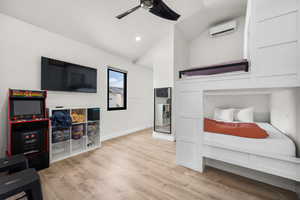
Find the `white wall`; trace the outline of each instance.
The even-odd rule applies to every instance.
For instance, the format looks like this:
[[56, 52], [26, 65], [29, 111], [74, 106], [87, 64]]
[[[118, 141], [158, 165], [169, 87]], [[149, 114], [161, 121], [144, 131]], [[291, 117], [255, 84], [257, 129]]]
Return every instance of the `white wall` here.
[[245, 17], [237, 18], [238, 25], [237, 30], [233, 33], [227, 35], [216, 37], [210, 37], [208, 30], [204, 32], [198, 37], [190, 42], [190, 51], [189, 62], [190, 66], [194, 67], [198, 67], [210, 65], [219, 63], [226, 62], [233, 60], [238, 60], [243, 58], [244, 37]]
[[[83, 65], [93, 67], [98, 69], [98, 94], [54, 92], [49, 92], [48, 100], [47, 102], [49, 106], [55, 106], [59, 105], [66, 106], [95, 105], [102, 107], [101, 132], [103, 138], [107, 138], [152, 126], [153, 122], [153, 71], [133, 64], [119, 57], [107, 53], [103, 51], [69, 39], [13, 18], [0, 14], [0, 25], [1, 29], [0, 34], [0, 107], [1, 111], [0, 120], [0, 152], [2, 156], [6, 148], [7, 100], [8, 88], [29, 89], [40, 89], [40, 64], [41, 56], [45, 56]], [[125, 111], [106, 111], [106, 96], [107, 92], [106, 77], [106, 66], [108, 65], [128, 71], [128, 109]]]
[[[172, 27], [167, 35], [163, 39], [159, 41], [144, 55], [137, 60], [138, 64], [146, 66], [149, 66], [153, 68], [153, 88], [160, 88], [169, 87], [174, 88], [174, 59], [175, 61], [174, 54], [174, 31]], [[172, 135], [168, 135], [154, 132], [153, 136], [156, 137], [174, 141], [174, 133], [172, 129]], [[174, 124], [173, 113], [172, 111], [172, 124]], [[174, 98], [172, 98], [172, 106], [174, 104]], [[172, 92], [172, 97], [174, 96], [173, 90]], [[173, 107], [172, 110], [173, 112]]]
[[[189, 55], [189, 46], [188, 42], [183, 33], [179, 28], [175, 26], [174, 29], [174, 62], [173, 66], [174, 70], [173, 74], [174, 78], [174, 82], [178, 80], [179, 80], [179, 71], [183, 69], [189, 65], [189, 59], [188, 61]], [[175, 112], [177, 104], [177, 100], [178, 99], [174, 98], [172, 100], [172, 106], [173, 104], [172, 111], [172, 124], [173, 124], [172, 128], [172, 132], [176, 137], [176, 130], [174, 125], [176, 122], [176, 114]], [[177, 96], [175, 94], [175, 89], [174, 87], [173, 93], [173, 97]]]
[[189, 43], [187, 39], [185, 37], [182, 31], [177, 27], [175, 27], [174, 30], [174, 79], [175, 81], [179, 80], [179, 72], [189, 66]]
[[155, 50], [155, 55], [153, 61], [154, 61], [153, 66], [153, 75], [154, 81], [153, 79], [154, 84], [154, 88], [169, 87], [173, 87], [174, 85], [174, 80], [173, 76], [174, 72], [173, 63], [173, 45], [174, 47], [173, 38], [173, 34], [169, 32], [169, 35], [159, 42], [159, 44]]
[[298, 147], [298, 156], [300, 156], [300, 131], [299, 126], [300, 114], [299, 110], [300, 104], [299, 106], [300, 98], [300, 89], [287, 89], [282, 91], [274, 92], [271, 96], [271, 124], [277, 128], [291, 137], [296, 143]]
[[154, 88], [171, 87], [173, 87], [174, 81], [173, 75], [174, 73], [173, 62], [174, 64], [173, 58], [174, 60], [174, 38], [173, 29], [174, 28], [170, 29], [168, 34], [161, 40], [156, 43], [147, 53], [138, 59], [137, 64], [145, 66], [151, 66], [153, 69], [153, 84]]
[[216, 108], [242, 108], [253, 107], [254, 109], [254, 121], [257, 122], [270, 122], [270, 95], [266, 94], [256, 94], [252, 95], [217, 95], [205, 96], [204, 101], [204, 109], [205, 117], [212, 118], [213, 118], [214, 110]]

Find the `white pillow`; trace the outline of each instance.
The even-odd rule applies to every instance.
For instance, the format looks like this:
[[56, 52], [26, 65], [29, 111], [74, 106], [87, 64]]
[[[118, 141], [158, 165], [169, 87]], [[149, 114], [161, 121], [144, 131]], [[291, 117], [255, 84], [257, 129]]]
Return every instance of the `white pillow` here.
[[231, 109], [222, 109], [216, 108], [214, 112], [214, 120], [228, 122], [233, 122], [234, 118], [234, 113], [235, 109], [229, 108]]
[[253, 112], [254, 114], [254, 108], [252, 107], [248, 108], [242, 109], [236, 109], [234, 116], [234, 120], [237, 121], [250, 123], [254, 122], [254, 117]]

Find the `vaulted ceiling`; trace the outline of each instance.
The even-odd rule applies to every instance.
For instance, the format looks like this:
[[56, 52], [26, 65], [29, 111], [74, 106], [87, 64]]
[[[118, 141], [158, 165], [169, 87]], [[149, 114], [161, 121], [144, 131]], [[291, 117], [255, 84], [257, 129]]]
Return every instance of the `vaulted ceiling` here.
[[[174, 22], [168, 21], [155, 16], [141, 9], [125, 18], [121, 20], [116, 19], [115, 16], [137, 5], [140, 1], [136, 0], [45, 0], [0, 0], [0, 12], [11, 16], [56, 33], [72, 39], [110, 52], [127, 58], [131, 60], [134, 60], [140, 57], [158, 41], [167, 34], [174, 24]], [[227, 8], [231, 6], [233, 1], [234, 5], [238, 1], [246, 1], [244, 0], [164, 0], [170, 7], [182, 15], [181, 21], [191, 30], [192, 23], [183, 21], [189, 18], [207, 8], [218, 7], [226, 2]], [[141, 41], [137, 42], [134, 40], [137, 36], [141, 37]], [[183, 23], [182, 27], [185, 28]], [[236, 7], [231, 8], [236, 9]]]
[[203, 8], [190, 16], [183, 19], [177, 23], [177, 27], [179, 27], [184, 34], [187, 40], [191, 41], [197, 37], [211, 26], [242, 16], [246, 14], [247, 4], [247, 0], [203, 0]]

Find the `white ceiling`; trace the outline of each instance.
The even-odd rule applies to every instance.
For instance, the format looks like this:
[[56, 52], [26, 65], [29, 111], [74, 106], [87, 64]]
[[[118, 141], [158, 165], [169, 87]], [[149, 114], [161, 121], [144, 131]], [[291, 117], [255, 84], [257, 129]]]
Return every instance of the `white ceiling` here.
[[[167, 34], [174, 22], [165, 20], [155, 16], [143, 9], [141, 9], [125, 18], [121, 20], [116, 19], [115, 16], [139, 4], [139, 0], [0, 0], [0, 12], [17, 18], [50, 31], [60, 34], [73, 39], [116, 54], [134, 60], [142, 55], [157, 41], [164, 35]], [[202, 3], [201, 0], [189, 0], [188, 5], [185, 0], [165, 0], [166, 3], [184, 17], [194, 13], [201, 8]], [[138, 43], [134, 41], [136, 36], [141, 36], [142, 40]]]
[[[0, 0], [0, 12], [9, 15], [45, 29], [49, 31], [54, 32], [78, 41], [110, 52], [130, 59], [135, 60], [144, 54], [157, 42], [167, 34], [174, 24], [174, 22], [162, 19], [151, 14], [145, 10], [141, 9], [121, 20], [117, 20], [115, 16], [137, 5], [140, 0], [41, 0]], [[164, 0], [168, 5], [183, 16], [179, 21], [180, 27], [188, 38], [192, 38], [204, 29], [209, 24], [217, 18], [218, 19], [238, 14], [244, 9], [243, 4], [247, 0]], [[139, 36], [143, 39], [139, 42], [135, 41], [135, 36]], [[217, 14], [217, 17], [210, 19], [206, 15], [209, 11], [210, 17]]]

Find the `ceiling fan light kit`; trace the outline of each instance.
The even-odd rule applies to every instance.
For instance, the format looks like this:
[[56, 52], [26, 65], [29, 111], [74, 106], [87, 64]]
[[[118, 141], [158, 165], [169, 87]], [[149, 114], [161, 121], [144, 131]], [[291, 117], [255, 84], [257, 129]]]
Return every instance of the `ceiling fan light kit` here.
[[134, 12], [140, 8], [143, 8], [148, 11], [155, 15], [168, 20], [177, 21], [180, 17], [180, 15], [175, 12], [171, 9], [161, 0], [140, 0], [140, 4], [137, 6], [117, 16], [116, 18], [121, 19], [130, 14]]
[[141, 7], [148, 10], [152, 8], [153, 6], [154, 0], [143, 0], [145, 1], [140, 1], [140, 3]]

